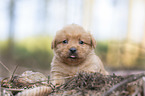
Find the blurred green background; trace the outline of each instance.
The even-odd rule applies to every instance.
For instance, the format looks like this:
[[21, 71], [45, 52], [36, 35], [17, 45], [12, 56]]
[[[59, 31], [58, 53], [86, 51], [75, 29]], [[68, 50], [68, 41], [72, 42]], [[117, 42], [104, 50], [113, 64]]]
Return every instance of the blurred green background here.
[[[0, 64], [0, 75], [5, 77], [11, 75], [18, 64], [16, 74], [20, 74], [27, 70], [39, 71], [48, 76], [50, 68], [50, 64], [52, 60], [53, 54], [51, 47], [51, 43], [55, 34], [57, 30], [61, 29], [65, 25], [74, 23], [83, 26], [87, 30], [91, 32], [95, 38], [97, 42], [97, 46], [95, 52], [100, 57], [104, 64], [107, 70], [145, 70], [145, 0], [0, 0], [0, 61], [4, 64]], [[4, 68], [5, 65], [8, 69]]]

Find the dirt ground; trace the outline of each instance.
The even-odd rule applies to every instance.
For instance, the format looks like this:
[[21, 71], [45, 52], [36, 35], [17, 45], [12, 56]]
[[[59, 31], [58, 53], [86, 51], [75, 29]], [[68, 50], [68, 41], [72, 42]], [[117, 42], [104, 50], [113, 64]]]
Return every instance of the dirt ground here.
[[[142, 78], [144, 75], [145, 73], [145, 71], [136, 70], [128, 71], [122, 70], [120, 71], [112, 71], [109, 76], [103, 76], [102, 74], [98, 73], [90, 73], [92, 74], [86, 73], [80, 73], [76, 76], [67, 81], [66, 82], [66, 83], [58, 87], [53, 89], [54, 91], [49, 95], [52, 96], [60, 96], [64, 95], [77, 96], [77, 95], [84, 96], [88, 95], [91, 96], [97, 95], [100, 96], [103, 94], [111, 94], [109, 95], [103, 95], [106, 96], [126, 96], [130, 95], [131, 96], [134, 94], [139, 94], [136, 96], [143, 96], [145, 89], [143, 89], [143, 83]], [[112, 88], [118, 84], [120, 86], [114, 90], [113, 88], [112, 91], [111, 88]], [[121, 85], [121, 83], [125, 82], [125, 79], [127, 82]], [[107, 93], [110, 89], [111, 91], [111, 92], [112, 93]], [[5, 87], [9, 87], [5, 84], [4, 83]], [[144, 73], [142, 76], [142, 77], [141, 77], [141, 73]], [[2, 79], [4, 78], [0, 78], [0, 82]], [[141, 78], [138, 78], [140, 76]], [[138, 79], [136, 79], [137, 77]], [[13, 85], [15, 85], [14, 83]], [[0, 88], [1, 90], [1, 86]], [[18, 85], [18, 82], [17, 83]]]

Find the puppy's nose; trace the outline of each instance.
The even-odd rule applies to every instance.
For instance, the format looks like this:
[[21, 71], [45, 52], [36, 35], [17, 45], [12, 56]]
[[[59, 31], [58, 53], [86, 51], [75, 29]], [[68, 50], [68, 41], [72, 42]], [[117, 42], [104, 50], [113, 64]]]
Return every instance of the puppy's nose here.
[[75, 53], [77, 50], [77, 49], [73, 47], [69, 49], [71, 53]]

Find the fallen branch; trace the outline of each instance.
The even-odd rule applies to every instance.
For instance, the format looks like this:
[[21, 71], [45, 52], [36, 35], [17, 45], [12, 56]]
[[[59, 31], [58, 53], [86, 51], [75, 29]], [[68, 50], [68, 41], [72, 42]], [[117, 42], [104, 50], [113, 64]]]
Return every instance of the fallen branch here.
[[101, 96], [108, 96], [114, 91], [118, 88], [126, 84], [137, 80], [143, 77], [144, 75], [145, 77], [145, 73], [141, 73], [143, 74], [138, 74], [137, 76], [128, 78], [129, 79], [126, 79], [119, 83], [110, 88], [107, 92], [106, 92]]

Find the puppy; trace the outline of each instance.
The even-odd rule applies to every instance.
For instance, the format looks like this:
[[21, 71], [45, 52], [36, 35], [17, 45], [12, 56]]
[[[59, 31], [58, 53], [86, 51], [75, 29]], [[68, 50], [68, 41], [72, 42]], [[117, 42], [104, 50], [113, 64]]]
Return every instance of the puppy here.
[[82, 71], [85, 72], [99, 72], [105, 75], [108, 75], [108, 72], [105, 70], [103, 65], [101, 61], [97, 55], [96, 57], [94, 50], [96, 46], [96, 44], [95, 40], [90, 33], [86, 32], [82, 27], [75, 24], [71, 24], [73, 25], [69, 25], [58, 31], [52, 43], [52, 48], [54, 51], [54, 56], [51, 65], [51, 72], [50, 79], [52, 80], [52, 84], [57, 85], [57, 84], [59, 85], [65, 82], [64, 78], [67, 77], [76, 75], [77, 73]]
[[[58, 31], [52, 43], [52, 49], [54, 49], [54, 56], [51, 65], [51, 70], [50, 79], [52, 84], [55, 85], [60, 85], [64, 83], [65, 81], [65, 77], [70, 77], [75, 75], [79, 72], [83, 71], [84, 72], [99, 72], [105, 75], [108, 75], [108, 72], [105, 70], [103, 65], [101, 61], [97, 55], [96, 57], [94, 50], [96, 46], [96, 44], [95, 40], [90, 33], [86, 32], [82, 27], [74, 24], [73, 24], [65, 27], [61, 30]], [[41, 86], [33, 89], [29, 89], [25, 90], [24, 91], [17, 94], [16, 96], [47, 96], [53, 91], [51, 87], [45, 86]], [[65, 93], [68, 94], [70, 93]]]

